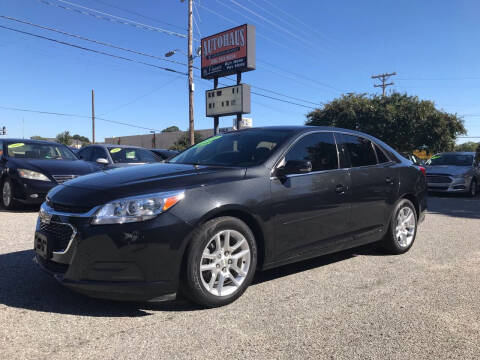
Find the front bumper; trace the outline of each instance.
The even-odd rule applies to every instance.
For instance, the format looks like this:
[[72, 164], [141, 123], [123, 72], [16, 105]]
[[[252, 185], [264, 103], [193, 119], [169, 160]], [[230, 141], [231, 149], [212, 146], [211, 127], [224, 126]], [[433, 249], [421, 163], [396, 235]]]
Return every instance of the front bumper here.
[[58, 184], [52, 181], [46, 181], [32, 180], [20, 178], [15, 178], [17, 179], [13, 179], [15, 200], [25, 204], [40, 204], [45, 201], [46, 196], [49, 191]]
[[438, 183], [440, 182], [427, 181], [428, 189], [429, 192], [434, 192], [457, 193], [467, 193], [470, 191], [470, 187], [472, 179], [470, 176], [464, 177], [442, 176], [449, 179], [449, 182], [444, 182]]
[[[64, 286], [92, 297], [115, 300], [134, 301], [160, 300], [177, 292], [183, 254], [191, 227], [173, 215], [167, 212], [154, 219], [144, 222], [125, 224], [90, 226], [90, 217], [81, 217], [65, 215], [53, 215], [51, 223], [70, 224], [76, 230], [66, 248], [55, 248], [54, 239], [44, 258], [38, 250], [35, 257], [35, 262]], [[49, 236], [48, 228], [38, 219], [36, 237], [40, 234]], [[34, 248], [38, 248], [36, 239]]]

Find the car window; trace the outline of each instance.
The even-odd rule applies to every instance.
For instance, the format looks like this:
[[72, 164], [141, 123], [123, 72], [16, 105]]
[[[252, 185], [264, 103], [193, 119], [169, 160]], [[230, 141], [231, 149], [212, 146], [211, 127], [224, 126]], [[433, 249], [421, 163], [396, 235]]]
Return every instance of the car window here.
[[92, 160], [90, 161], [96, 161], [100, 158], [107, 159], [108, 161], [108, 157], [104, 148], [100, 147], [94, 147], [93, 150]]
[[288, 130], [260, 129], [249, 129], [213, 136], [191, 147], [168, 161], [168, 162], [173, 163], [224, 166], [238, 166], [245, 167], [257, 165], [262, 163], [268, 159], [274, 151], [289, 138], [293, 135], [293, 131]]
[[376, 165], [377, 161], [373, 147], [371, 141], [367, 139], [358, 136], [352, 135], [342, 134], [342, 141], [345, 148], [348, 154], [350, 159], [351, 167], [359, 167], [363, 166]]
[[378, 163], [386, 163], [390, 161], [385, 154], [381, 148], [375, 144], [375, 148], [378, 160]]
[[319, 171], [337, 169], [338, 167], [338, 162], [337, 149], [333, 133], [329, 132], [320, 132], [311, 134], [305, 136], [295, 143], [285, 156], [285, 161], [310, 161], [312, 164], [312, 171]]
[[87, 147], [82, 149], [78, 152], [78, 156], [83, 160], [88, 161], [92, 161], [91, 157], [92, 157], [93, 148], [91, 147]]
[[154, 155], [151, 151], [144, 149], [132, 148], [109, 147], [108, 150], [112, 159], [114, 163], [149, 163], [158, 162], [159, 158]]
[[20, 158], [42, 160], [77, 160], [77, 158], [73, 152], [63, 145], [57, 144], [40, 143], [24, 141], [19, 142], [7, 142], [6, 150], [9, 157], [14, 158]]

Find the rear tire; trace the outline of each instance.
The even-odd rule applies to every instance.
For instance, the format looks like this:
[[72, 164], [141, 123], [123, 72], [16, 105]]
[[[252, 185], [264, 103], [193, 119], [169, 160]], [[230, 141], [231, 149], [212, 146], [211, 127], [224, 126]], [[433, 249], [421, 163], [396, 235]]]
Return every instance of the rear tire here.
[[14, 198], [14, 187], [12, 182], [9, 178], [5, 178], [1, 186], [1, 200], [3, 207], [7, 210], [13, 210], [18, 207], [18, 203]]
[[191, 242], [187, 250], [185, 267], [181, 282], [181, 290], [184, 295], [197, 304], [209, 308], [222, 306], [231, 303], [241, 296], [250, 284], [255, 273], [257, 262], [257, 249], [254, 236], [250, 228], [240, 219], [232, 217], [219, 217], [205, 223], [193, 233]]
[[401, 254], [407, 252], [412, 246], [415, 240], [417, 231], [418, 217], [416, 210], [412, 202], [407, 199], [401, 199], [397, 204], [393, 212], [388, 231], [381, 243], [383, 248], [388, 252], [392, 254]]

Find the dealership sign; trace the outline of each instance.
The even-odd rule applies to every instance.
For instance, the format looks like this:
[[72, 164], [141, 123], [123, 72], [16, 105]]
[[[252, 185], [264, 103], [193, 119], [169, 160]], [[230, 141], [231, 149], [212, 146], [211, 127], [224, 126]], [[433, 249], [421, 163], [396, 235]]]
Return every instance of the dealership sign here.
[[237, 114], [243, 114], [250, 113], [250, 85], [245, 84], [238, 85], [227, 87], [209, 90], [206, 91], [206, 116], [208, 117], [225, 116]]
[[226, 76], [237, 73], [253, 70], [255, 69], [255, 26], [246, 24], [205, 38], [201, 39], [201, 77], [205, 79], [209, 79]]

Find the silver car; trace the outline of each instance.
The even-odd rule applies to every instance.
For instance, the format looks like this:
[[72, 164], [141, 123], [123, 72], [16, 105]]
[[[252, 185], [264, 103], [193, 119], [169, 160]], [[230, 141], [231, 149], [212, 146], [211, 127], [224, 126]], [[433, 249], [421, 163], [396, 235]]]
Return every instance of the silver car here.
[[472, 197], [476, 196], [478, 188], [478, 184], [480, 184], [480, 174], [479, 157], [473, 152], [450, 152], [437, 154], [431, 157], [426, 164], [426, 170], [428, 186], [428, 190], [434, 192], [468, 193]]

